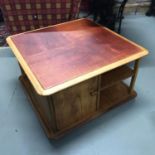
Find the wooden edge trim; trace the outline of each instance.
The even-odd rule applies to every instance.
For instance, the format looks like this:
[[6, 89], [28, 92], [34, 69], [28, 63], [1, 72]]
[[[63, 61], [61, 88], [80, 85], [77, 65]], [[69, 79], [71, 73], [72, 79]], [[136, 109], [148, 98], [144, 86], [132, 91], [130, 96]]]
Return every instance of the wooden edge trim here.
[[[31, 70], [26, 62], [23, 58], [19, 51], [16, 47], [11, 39], [11, 37], [6, 38], [7, 42], [13, 51], [13, 52], [21, 65], [24, 71], [28, 77], [31, 83], [35, 89], [38, 94], [43, 96], [47, 96], [55, 93], [62, 90], [79, 83], [85, 80], [87, 80], [98, 75], [106, 72], [110, 70], [115, 69], [115, 68], [123, 65], [140, 58], [148, 54], [148, 51], [144, 48], [131, 41], [107, 28], [103, 27], [107, 30], [121, 38], [136, 46], [137, 46], [142, 50], [141, 53], [138, 53], [124, 59], [103, 67], [101, 68], [86, 74], [78, 77], [76, 78], [53, 87], [45, 90], [41, 85]], [[96, 24], [102, 27], [103, 28], [100, 24]], [[78, 19], [80, 20], [84, 19], [82, 18], [83, 19]], [[72, 22], [74, 21], [69, 21]], [[40, 28], [43, 29], [45, 28]], [[19, 35], [21, 34], [16, 34]], [[87, 20], [89, 20], [88, 18]], [[59, 23], [58, 25], [60, 25]], [[57, 26], [56, 24], [55, 26]], [[49, 27], [51, 27], [50, 25]], [[35, 29], [34, 31], [36, 31]]]
[[[105, 29], [110, 32], [116, 36], [117, 36], [122, 39], [130, 43], [135, 46], [136, 46], [141, 49], [143, 50], [141, 51], [149, 51], [147, 49], [130, 40], [119, 34], [106, 27], [105, 27], [102, 25], [98, 23], [95, 23], [103, 29]], [[87, 20], [92, 21], [91, 19], [87, 19]]]
[[22, 68], [26, 74], [30, 81], [33, 86], [39, 95], [42, 95], [43, 89], [38, 81], [31, 70], [26, 62], [18, 50], [14, 44], [11, 39], [11, 37], [7, 37], [7, 42], [11, 48], [14, 54], [22, 67]]
[[[13, 35], [9, 36], [10, 37], [15, 37], [26, 33], [33, 32], [47, 28], [53, 27], [57, 27], [57, 26], [66, 24], [71, 23], [77, 21], [83, 20], [87, 20], [93, 22], [95, 22], [91, 19], [87, 18], [82, 18], [74, 20], [73, 20], [58, 24], [54, 25], [50, 26], [52, 25], [44, 27], [33, 30], [28, 31]], [[128, 39], [113, 31], [106, 27], [105, 27], [102, 25], [98, 23], [95, 24], [99, 26], [104, 29], [105, 29], [110, 32], [119, 37], [136, 46], [142, 49], [143, 50], [148, 50], [146, 49], [132, 41]]]
[[11, 35], [11, 37], [15, 37], [26, 33], [33, 32], [44, 29], [48, 28], [57, 27], [57, 26], [66, 24], [71, 23], [77, 21], [83, 20], [86, 18], [79, 18], [81, 19], [72, 20], [61, 23], [55, 25], [51, 25], [39, 28], [36, 29], [23, 32], [22, 32], [18, 34]]
[[117, 33], [105, 27], [106, 30], [112, 33], [122, 39], [128, 42], [133, 45], [138, 47], [139, 48], [143, 51], [147, 51], [147, 52], [149, 51], [145, 48], [130, 40], [126, 38], [121, 35], [120, 35]]
[[69, 81], [63, 83], [57, 86], [50, 88], [46, 90], [44, 90], [43, 95], [48, 95], [53, 94], [57, 92], [72, 86], [81, 82], [89, 79], [101, 74], [113, 69], [114, 69], [130, 62], [140, 58], [148, 54], [149, 53], [145, 51], [142, 53], [134, 55], [122, 60], [116, 62], [109, 65], [105, 66], [101, 68], [86, 74], [78, 77]]
[[148, 54], [148, 51], [142, 51], [142, 52], [131, 56], [124, 59], [103, 67], [101, 68], [86, 74], [78, 77], [69, 81], [63, 83], [51, 88], [44, 90], [37, 79], [36, 78], [23, 58], [18, 50], [13, 43], [10, 37], [8, 37], [7, 40], [8, 43], [11, 48], [12, 48], [13, 52], [17, 58], [22, 67], [24, 71], [28, 77], [31, 83], [35, 89], [38, 94], [43, 96], [47, 96], [55, 93], [62, 90], [79, 83], [85, 80], [87, 80], [98, 75], [106, 72], [120, 66], [135, 60], [140, 58]]

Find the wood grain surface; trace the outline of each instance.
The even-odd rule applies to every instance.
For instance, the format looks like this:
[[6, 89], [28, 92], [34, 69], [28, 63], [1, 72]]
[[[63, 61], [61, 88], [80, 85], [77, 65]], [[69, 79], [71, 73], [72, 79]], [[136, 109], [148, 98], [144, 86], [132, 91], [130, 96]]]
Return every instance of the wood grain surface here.
[[8, 43], [12, 49], [18, 60], [28, 77], [34, 87], [39, 94], [44, 95], [49, 95], [71, 86], [107, 71], [113, 69], [122, 65], [140, 58], [148, 54], [147, 50], [115, 33], [111, 31], [96, 24], [90, 20], [85, 19], [81, 19], [70, 22], [37, 30], [38, 31], [33, 31], [12, 36], [7, 39]]
[[88, 116], [96, 111], [96, 108], [97, 94], [93, 95], [90, 93], [96, 90], [97, 90], [97, 77], [96, 77], [83, 82], [77, 85], [64, 90], [57, 93], [52, 96], [54, 105], [55, 106], [56, 120], [58, 129], [60, 130], [69, 126], [74, 123], [79, 121], [84, 118], [88, 117]]

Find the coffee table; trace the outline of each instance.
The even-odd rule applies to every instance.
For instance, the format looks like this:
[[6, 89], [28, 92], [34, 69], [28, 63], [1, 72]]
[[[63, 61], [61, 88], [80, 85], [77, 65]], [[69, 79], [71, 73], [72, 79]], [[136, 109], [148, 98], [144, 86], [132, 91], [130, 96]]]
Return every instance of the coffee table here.
[[[48, 137], [56, 139], [68, 132], [72, 129], [90, 120], [91, 120], [105, 112], [135, 97], [136, 93], [134, 89], [140, 59], [148, 54], [148, 50], [106, 28], [99, 25], [88, 19], [80, 19], [48, 27], [11, 36], [7, 38], [7, 41], [18, 61], [21, 68], [22, 74], [19, 78], [23, 85], [34, 108], [38, 115]], [[123, 81], [128, 78], [131, 78], [131, 82], [127, 84]], [[131, 67], [127, 64], [134, 62], [134, 67]]]

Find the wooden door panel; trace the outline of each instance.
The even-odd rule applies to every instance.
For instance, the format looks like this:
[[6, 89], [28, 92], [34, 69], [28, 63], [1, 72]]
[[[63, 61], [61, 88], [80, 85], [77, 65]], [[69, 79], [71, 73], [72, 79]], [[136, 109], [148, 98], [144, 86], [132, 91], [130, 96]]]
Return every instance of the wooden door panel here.
[[97, 89], [97, 78], [93, 78], [77, 85], [62, 91], [57, 93], [53, 95], [53, 99], [55, 108], [57, 125], [58, 129], [62, 129], [68, 127], [68, 126], [81, 120], [85, 117], [89, 116], [92, 113], [96, 111], [96, 107], [97, 95], [93, 95], [93, 97], [90, 92], [91, 92]]

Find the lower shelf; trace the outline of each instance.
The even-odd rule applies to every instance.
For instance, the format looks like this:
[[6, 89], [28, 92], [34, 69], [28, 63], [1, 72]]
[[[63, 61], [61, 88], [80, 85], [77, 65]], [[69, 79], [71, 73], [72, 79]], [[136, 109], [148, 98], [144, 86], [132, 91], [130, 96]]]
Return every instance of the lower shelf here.
[[37, 101], [37, 96], [32, 94], [33, 92], [34, 91], [32, 86], [28, 79], [23, 76], [19, 76], [21, 77], [19, 78], [23, 85], [26, 90], [27, 93], [31, 100], [31, 102], [35, 110], [38, 115], [40, 121], [49, 139], [50, 138], [57, 139], [62, 136], [68, 132], [72, 129], [76, 127], [78, 127], [87, 122], [99, 116], [105, 112], [135, 97], [136, 96], [136, 92], [134, 91], [130, 93], [129, 94], [128, 87], [128, 86], [122, 82], [118, 82], [118, 83], [112, 86], [101, 91], [100, 100], [100, 104], [98, 108], [95, 112], [91, 113], [86, 117], [82, 118], [78, 121], [72, 124], [61, 130], [55, 131], [52, 130], [51, 125], [44, 115], [45, 112], [44, 111], [41, 107], [37, 106], [40, 104], [37, 104], [38, 100]]
[[105, 89], [101, 92], [100, 103], [100, 109], [107, 110], [112, 108], [131, 98], [136, 97], [136, 95], [137, 95], [135, 91], [134, 91], [130, 93], [129, 92], [129, 88], [126, 84], [122, 82], [119, 82], [114, 85]]

